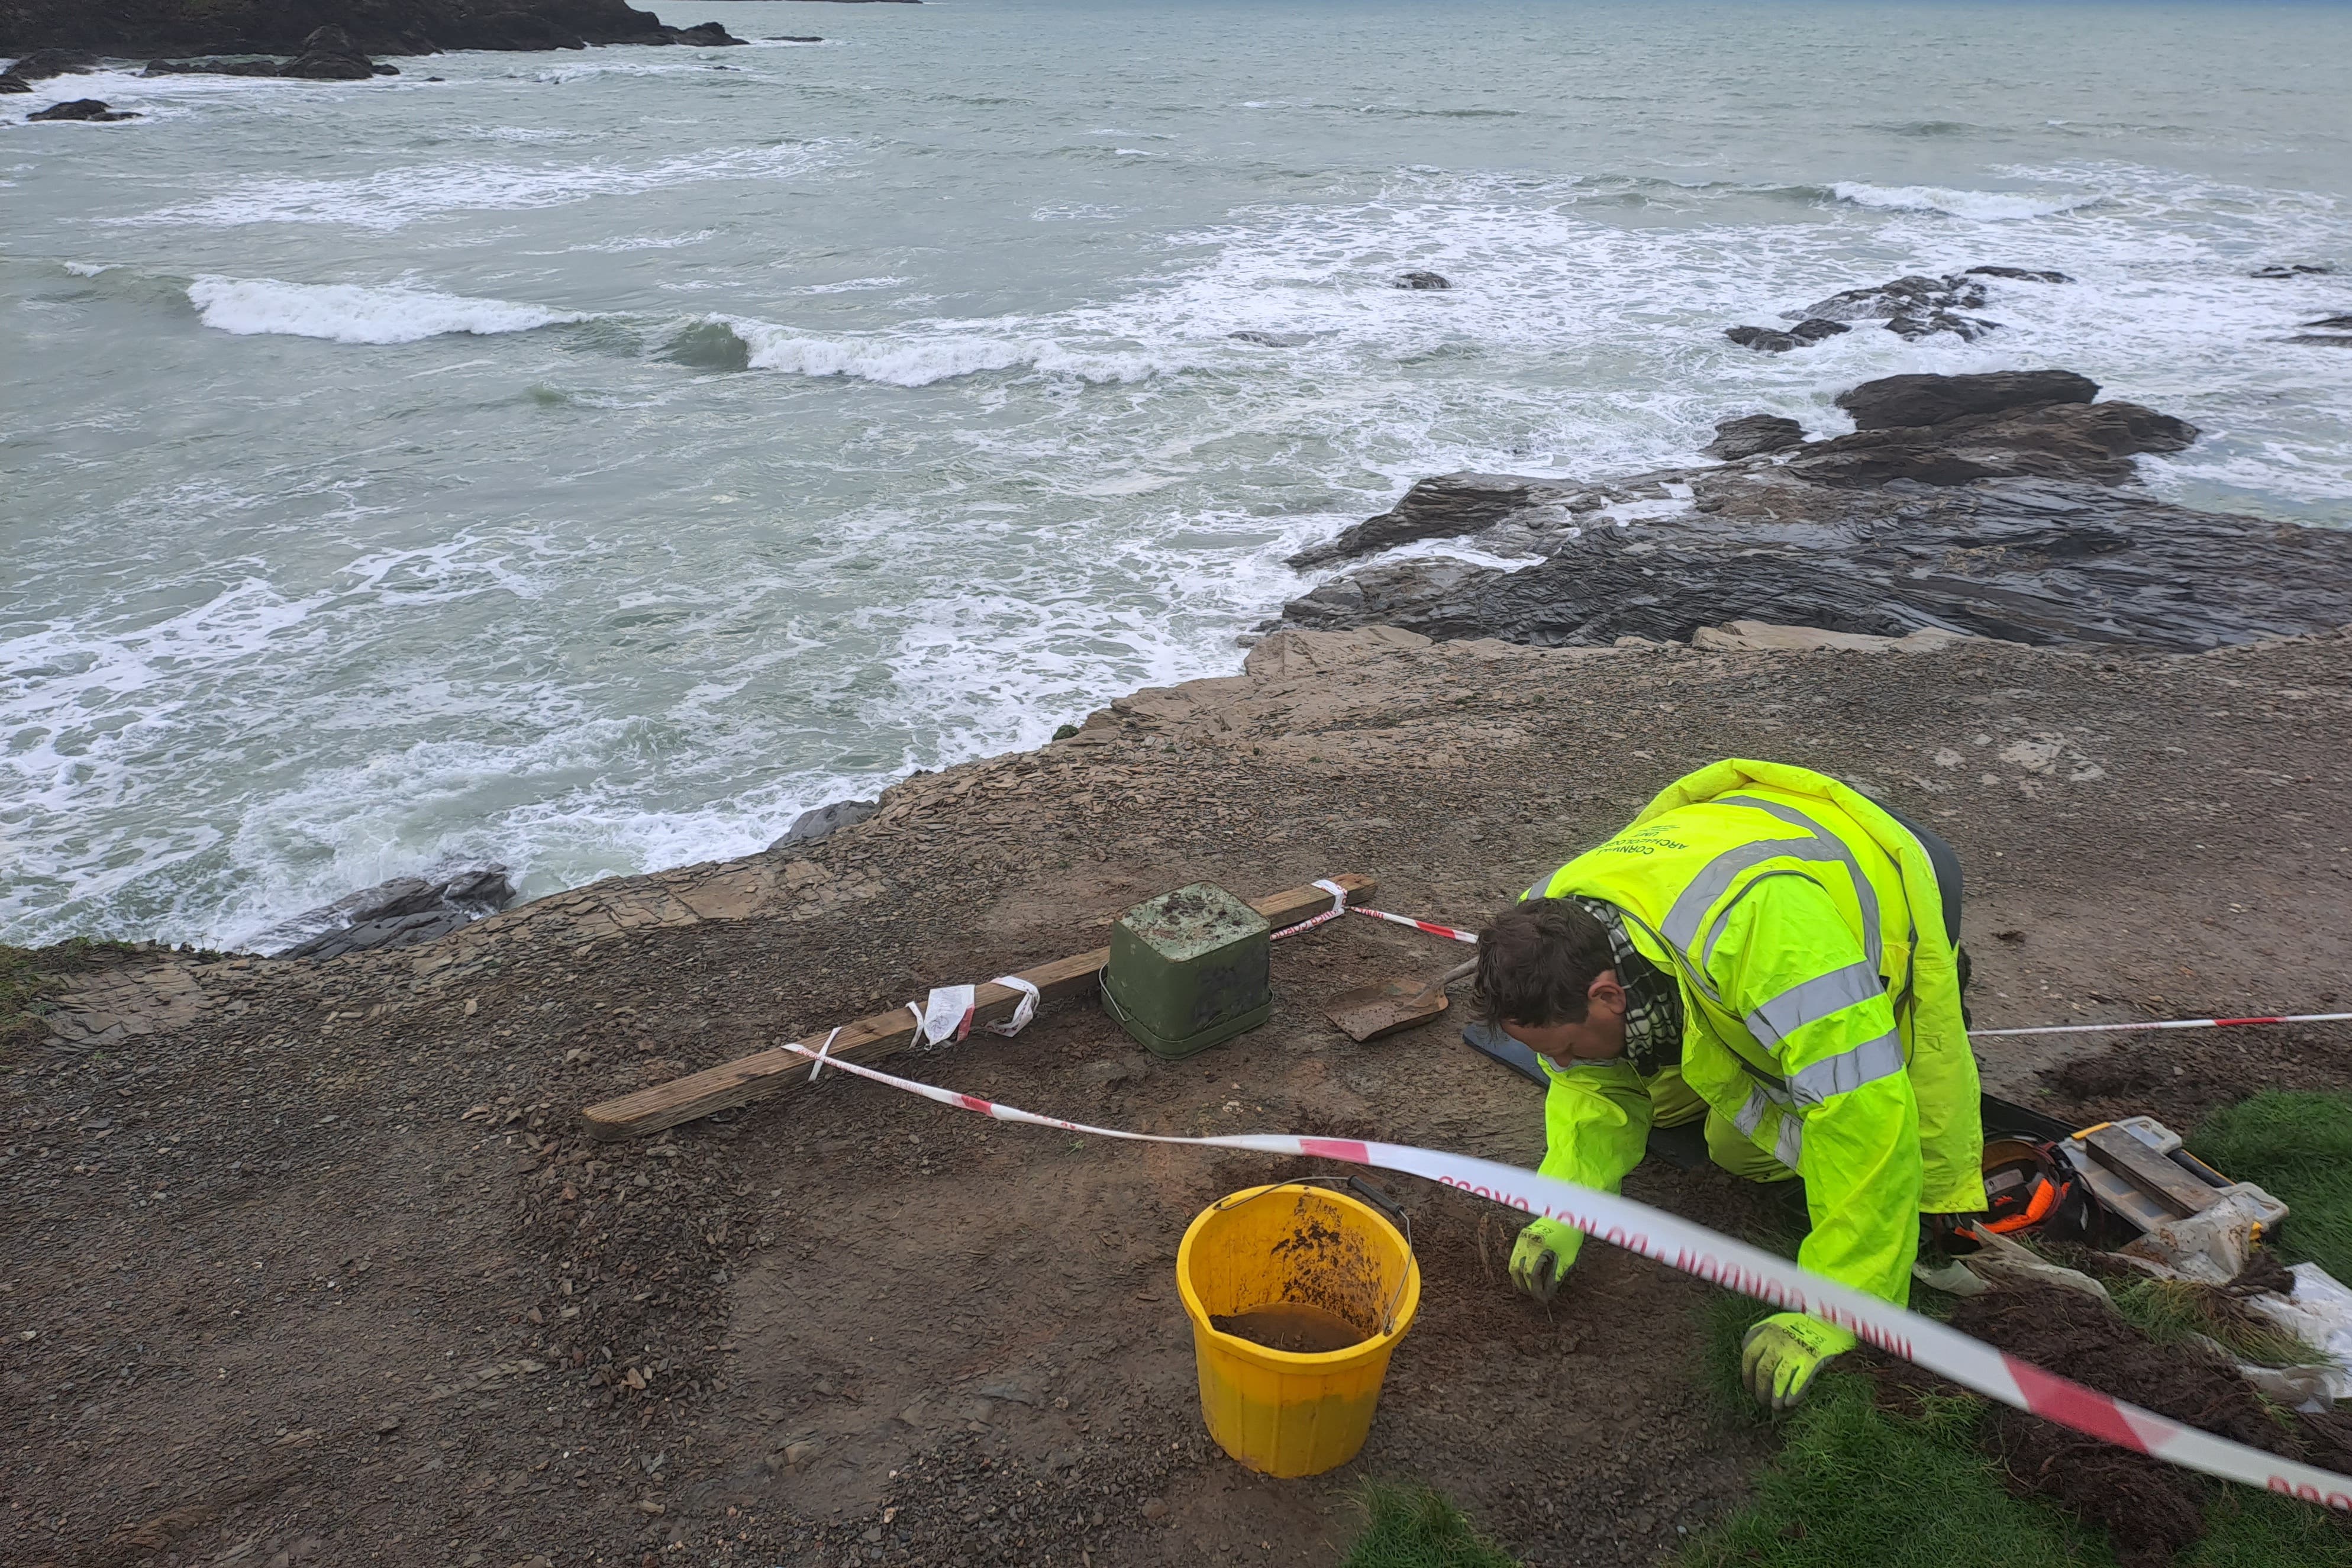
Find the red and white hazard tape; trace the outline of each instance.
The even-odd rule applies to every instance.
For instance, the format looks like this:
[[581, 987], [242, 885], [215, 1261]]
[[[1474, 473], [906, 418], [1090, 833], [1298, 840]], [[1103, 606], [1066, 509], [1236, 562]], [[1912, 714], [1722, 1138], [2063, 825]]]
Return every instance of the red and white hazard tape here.
[[2304, 1015], [2165, 1020], [2158, 1021], [2053, 1026], [1993, 1029], [1970, 1029], [1971, 1038], [2083, 1033], [2194, 1029], [2247, 1026], [2345, 1021], [2352, 1020], [2352, 1013], [2341, 1012]]
[[[1538, 1216], [1551, 1218], [1701, 1279], [1774, 1305], [1843, 1325], [1861, 1338], [1970, 1389], [2099, 1439], [2194, 1470], [2351, 1511], [2352, 1478], [2304, 1465], [2183, 1425], [2018, 1360], [1955, 1330], [1810, 1272], [1793, 1263], [1637, 1202], [1489, 1161], [1409, 1146], [1285, 1134], [1185, 1137], [1097, 1127], [1038, 1114], [834, 1058], [831, 1067], [947, 1105], [996, 1119], [1120, 1141], [1200, 1146], [1324, 1158], [1423, 1177]], [[783, 1047], [814, 1058], [820, 1053], [789, 1041]]]
[[1332, 894], [1333, 907], [1297, 923], [1272, 932], [1271, 940], [1282, 940], [1321, 925], [1342, 915], [1351, 913], [1416, 929], [1430, 934], [1464, 943], [1476, 944], [1477, 933], [1397, 913], [1347, 903], [1347, 890], [1333, 880], [1320, 879], [1311, 885]]
[[1350, 912], [1389, 922], [1411, 927], [1430, 934], [1455, 942], [1475, 945], [1480, 939], [1477, 933], [1408, 916], [1360, 906], [1351, 907]]

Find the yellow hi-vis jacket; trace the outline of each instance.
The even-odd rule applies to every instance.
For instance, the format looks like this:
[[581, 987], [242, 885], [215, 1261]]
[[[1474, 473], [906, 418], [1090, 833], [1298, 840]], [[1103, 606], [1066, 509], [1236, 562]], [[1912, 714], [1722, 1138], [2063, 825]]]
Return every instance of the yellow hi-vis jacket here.
[[[1633, 946], [1678, 982], [1685, 1016], [1679, 1079], [1738, 1133], [1803, 1177], [1811, 1226], [1798, 1256], [1803, 1267], [1894, 1303], [1906, 1303], [1921, 1213], [1972, 1213], [1983, 1210], [1979, 1075], [1961, 1016], [1957, 969], [1929, 858], [1910, 832], [1860, 793], [1818, 772], [1766, 762], [1729, 759], [1692, 773], [1662, 791], [1624, 831], [1561, 868], [1527, 897], [1587, 896], [1618, 907]], [[1550, 1068], [1544, 1173], [1614, 1193], [1643, 1152], [1657, 1098], [1680, 1099], [1666, 1071], [1646, 1081], [1623, 1059]]]

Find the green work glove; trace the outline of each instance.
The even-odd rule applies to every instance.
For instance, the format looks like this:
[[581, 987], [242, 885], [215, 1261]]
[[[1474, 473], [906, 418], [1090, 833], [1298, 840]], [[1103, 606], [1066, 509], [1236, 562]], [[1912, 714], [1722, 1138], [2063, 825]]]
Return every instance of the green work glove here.
[[1550, 1302], [1580, 1247], [1582, 1234], [1573, 1227], [1557, 1221], [1538, 1218], [1520, 1231], [1508, 1266], [1514, 1285], [1539, 1302]]
[[1785, 1312], [1769, 1317], [1749, 1328], [1742, 1341], [1741, 1380], [1757, 1400], [1778, 1413], [1801, 1404], [1825, 1363], [1854, 1347], [1858, 1341], [1853, 1333], [1800, 1313]]

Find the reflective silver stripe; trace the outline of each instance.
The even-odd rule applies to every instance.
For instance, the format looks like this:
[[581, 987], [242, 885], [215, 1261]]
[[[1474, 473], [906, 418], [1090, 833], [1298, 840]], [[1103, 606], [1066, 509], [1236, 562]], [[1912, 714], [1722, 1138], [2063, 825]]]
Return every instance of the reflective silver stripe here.
[[1760, 1087], [1751, 1089], [1750, 1095], [1734, 1118], [1734, 1125], [1743, 1137], [1752, 1138], [1765, 1113], [1769, 1102]]
[[1768, 860], [1785, 858], [1803, 859], [1819, 858], [1805, 853], [1813, 847], [1810, 840], [1759, 840], [1737, 846], [1721, 854], [1703, 868], [1678, 897], [1663, 923], [1663, 935], [1676, 947], [1688, 949], [1698, 934], [1699, 925], [1708, 908], [1723, 896], [1742, 873]]
[[1804, 1026], [1832, 1016], [1849, 1007], [1885, 995], [1885, 988], [1874, 966], [1863, 960], [1841, 969], [1807, 980], [1774, 996], [1746, 1016], [1744, 1020], [1752, 1035], [1770, 1048]]
[[1774, 1156], [1791, 1170], [1799, 1170], [1801, 1154], [1802, 1121], [1794, 1113], [1784, 1113], [1775, 1135]]
[[1791, 877], [1811, 880], [1803, 872], [1792, 870], [1769, 870], [1751, 879], [1726, 902], [1710, 923], [1706, 940], [1699, 951], [1698, 963], [1702, 970], [1712, 963], [1712, 954], [1725, 930], [1733, 912], [1744, 900], [1765, 883], [1776, 878]]
[[1899, 1032], [1891, 1031], [1834, 1056], [1810, 1064], [1790, 1075], [1789, 1082], [1799, 1105], [1818, 1105], [1833, 1095], [1844, 1093], [1904, 1070], [1906, 1064]]
[[[1845, 864], [1852, 877], [1862, 915], [1865, 952], [1874, 969], [1880, 964], [1883, 949], [1876, 891], [1849, 847], [1803, 813], [1782, 804], [1749, 796], [1728, 795], [1717, 797], [1717, 803], [1738, 805], [1761, 810], [1787, 824], [1809, 830], [1822, 847]], [[1799, 852], [1796, 858], [1822, 858]]]

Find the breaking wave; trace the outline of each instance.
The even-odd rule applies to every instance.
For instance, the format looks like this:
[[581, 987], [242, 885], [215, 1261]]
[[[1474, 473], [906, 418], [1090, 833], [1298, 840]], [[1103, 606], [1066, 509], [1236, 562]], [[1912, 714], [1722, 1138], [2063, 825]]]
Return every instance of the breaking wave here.
[[361, 344], [404, 344], [446, 334], [496, 335], [583, 321], [586, 316], [495, 300], [471, 299], [422, 290], [289, 283], [268, 279], [245, 279], [203, 275], [191, 283], [186, 292], [206, 325], [238, 335], [289, 335]]
[[1918, 185], [1886, 187], [1858, 182], [1837, 182], [1830, 189], [1836, 200], [1868, 208], [1899, 212], [1932, 212], [1976, 221], [2002, 221], [2044, 217], [2085, 208], [2103, 198], [2080, 195], [2061, 198], [2024, 192], [1975, 191]]

